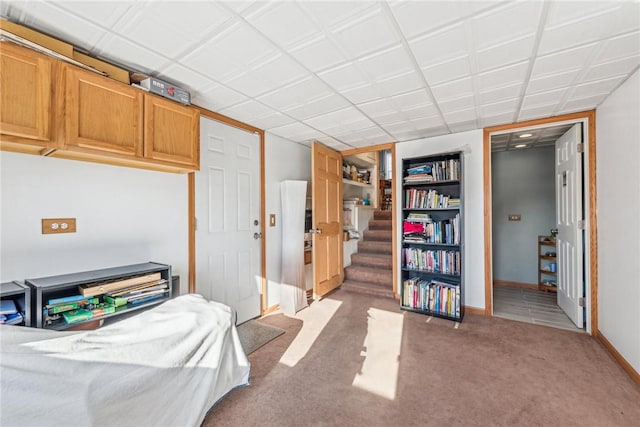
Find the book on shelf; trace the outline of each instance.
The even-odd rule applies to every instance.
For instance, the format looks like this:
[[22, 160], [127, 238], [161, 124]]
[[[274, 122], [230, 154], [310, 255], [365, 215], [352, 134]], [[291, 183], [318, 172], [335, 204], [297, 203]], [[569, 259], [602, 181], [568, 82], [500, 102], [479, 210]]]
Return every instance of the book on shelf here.
[[52, 304], [45, 306], [43, 310], [44, 314], [55, 314], [77, 309], [82, 308], [86, 306], [92, 306], [99, 303], [99, 298], [95, 297], [91, 298], [84, 297], [84, 299], [66, 303]]
[[12, 325], [16, 325], [22, 323], [24, 320], [24, 314], [20, 312], [17, 312], [13, 313], [4, 315], [0, 315], [0, 324]]
[[142, 284], [161, 279], [161, 273], [159, 272], [119, 280], [87, 284], [78, 286], [78, 289], [81, 294], [85, 296], [95, 296]]
[[402, 304], [406, 307], [435, 313], [452, 317], [460, 317], [460, 286], [439, 280], [425, 280], [418, 278], [410, 278], [404, 281], [403, 298]]
[[64, 297], [49, 299], [48, 301], [48, 305], [54, 305], [73, 302], [77, 301], [86, 300], [88, 296], [80, 295], [73, 295], [71, 296]]
[[92, 310], [84, 309], [76, 309], [78, 310], [73, 310], [62, 313], [63, 318], [68, 324], [75, 323], [91, 319], [93, 316]]
[[168, 281], [165, 279], [161, 279], [159, 280], [152, 281], [143, 284], [121, 289], [120, 290], [107, 293], [106, 295], [113, 296], [123, 296], [134, 293], [138, 293], [142, 291], [148, 291], [158, 289], [168, 289]]
[[8, 315], [17, 313], [18, 311], [16, 306], [14, 300], [10, 299], [6, 299], [4, 300], [0, 300], [0, 314], [4, 315]]
[[129, 304], [136, 305], [144, 303], [163, 298], [166, 294], [158, 294], [156, 295], [146, 296], [143, 298], [135, 299], [129, 302], [131, 303]]

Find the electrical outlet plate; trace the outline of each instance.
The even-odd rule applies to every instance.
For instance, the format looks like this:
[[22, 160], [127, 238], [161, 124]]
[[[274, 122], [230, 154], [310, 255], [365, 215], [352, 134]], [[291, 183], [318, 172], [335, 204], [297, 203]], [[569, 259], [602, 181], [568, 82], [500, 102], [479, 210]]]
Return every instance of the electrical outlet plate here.
[[76, 232], [76, 218], [42, 218], [42, 234], [51, 234], [72, 233]]
[[269, 223], [271, 227], [275, 227], [276, 225], [276, 215], [274, 214], [270, 214], [269, 221]]
[[509, 214], [508, 216], [508, 220], [511, 221], [520, 221], [521, 219], [521, 215], [519, 214]]

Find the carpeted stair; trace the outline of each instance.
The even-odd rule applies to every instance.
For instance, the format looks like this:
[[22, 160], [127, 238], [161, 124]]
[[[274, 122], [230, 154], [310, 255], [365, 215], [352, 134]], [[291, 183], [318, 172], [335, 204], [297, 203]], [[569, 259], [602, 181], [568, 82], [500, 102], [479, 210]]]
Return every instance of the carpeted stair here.
[[363, 232], [363, 239], [358, 244], [358, 252], [351, 255], [351, 265], [345, 268], [345, 280], [341, 287], [347, 291], [364, 293], [389, 298], [394, 298], [393, 289], [392, 256], [392, 220], [391, 211], [375, 211], [373, 219], [369, 221], [368, 229]]

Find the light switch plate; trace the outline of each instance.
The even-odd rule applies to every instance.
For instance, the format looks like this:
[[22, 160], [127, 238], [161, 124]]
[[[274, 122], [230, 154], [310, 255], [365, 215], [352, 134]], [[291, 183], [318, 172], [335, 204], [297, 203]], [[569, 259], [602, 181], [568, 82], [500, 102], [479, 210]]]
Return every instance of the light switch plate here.
[[508, 216], [508, 220], [511, 221], [520, 221], [521, 219], [521, 215], [519, 214], [509, 214]]
[[53, 234], [72, 233], [76, 233], [76, 218], [42, 218], [42, 234]]

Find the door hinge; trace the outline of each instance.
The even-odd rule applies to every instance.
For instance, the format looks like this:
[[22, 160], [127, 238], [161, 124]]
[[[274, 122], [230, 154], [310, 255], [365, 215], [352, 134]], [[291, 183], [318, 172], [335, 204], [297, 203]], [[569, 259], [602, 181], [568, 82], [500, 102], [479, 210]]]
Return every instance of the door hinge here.
[[579, 297], [578, 300], [578, 306], [581, 307], [585, 307], [585, 298], [583, 297]]
[[585, 221], [583, 220], [578, 220], [577, 226], [579, 228], [577, 229], [584, 230], [585, 226]]
[[584, 151], [584, 143], [578, 143], [577, 146], [577, 153], [583, 153]]

